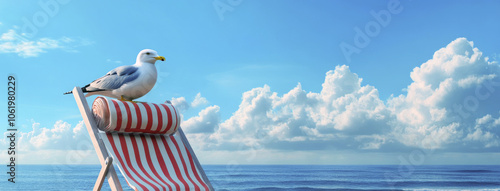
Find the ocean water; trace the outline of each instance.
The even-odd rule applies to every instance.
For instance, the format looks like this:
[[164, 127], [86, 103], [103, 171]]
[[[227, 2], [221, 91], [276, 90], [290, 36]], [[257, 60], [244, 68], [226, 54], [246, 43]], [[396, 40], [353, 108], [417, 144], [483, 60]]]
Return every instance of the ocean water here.
[[[408, 166], [386, 165], [351, 166], [335, 165], [205, 165], [204, 169], [216, 190], [226, 190], [230, 191], [237, 190], [500, 190], [500, 166], [458, 166], [454, 165], [432, 166]], [[17, 167], [16, 184], [7, 181], [8, 175], [4, 173], [3, 179], [0, 183], [0, 190], [91, 190], [101, 167], [97, 165], [22, 165]], [[122, 184], [126, 190], [131, 190], [126, 183], [119, 173]], [[103, 190], [110, 190], [106, 181]]]

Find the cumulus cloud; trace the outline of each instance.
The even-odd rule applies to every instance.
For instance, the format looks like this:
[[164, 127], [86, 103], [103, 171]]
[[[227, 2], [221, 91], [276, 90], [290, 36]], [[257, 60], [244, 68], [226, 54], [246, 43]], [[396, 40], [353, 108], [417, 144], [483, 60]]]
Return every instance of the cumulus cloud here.
[[200, 106], [208, 104], [208, 102], [206, 98], [201, 96], [201, 93], [198, 93], [195, 97], [193, 101], [191, 103], [187, 102], [186, 98], [182, 97], [174, 98], [173, 97], [171, 103], [178, 109], [181, 111], [186, 111], [191, 108], [195, 108]]
[[477, 119], [476, 118], [476, 123], [473, 129], [469, 129], [469, 131], [464, 140], [468, 141], [477, 142], [481, 143], [485, 147], [487, 148], [492, 147], [498, 147], [500, 139], [499, 140], [500, 130], [500, 118], [495, 119], [490, 115], [489, 114], [481, 118]]
[[207, 104], [208, 103], [207, 99], [201, 96], [201, 93], [198, 93], [195, 98], [191, 104], [192, 107], [196, 107]]
[[209, 106], [201, 111], [198, 116], [193, 117], [187, 120], [182, 123], [183, 126], [182, 126], [185, 131], [189, 133], [212, 133], [218, 126], [220, 122], [220, 118], [219, 111], [220, 110], [219, 106]]
[[[16, 132], [16, 154], [23, 163], [32, 164], [94, 164], [98, 161], [85, 126], [82, 121], [74, 126], [66, 122], [59, 120], [51, 127], [41, 127], [41, 123], [33, 122], [30, 131], [20, 131]], [[0, 139], [0, 145], [4, 148], [8, 148], [10, 141], [7, 137], [10, 132], [4, 132], [4, 138]], [[0, 159], [8, 161], [5, 157], [10, 157], [7, 155], [0, 155]]]
[[42, 38], [33, 40], [29, 40], [22, 35], [18, 33], [15, 30], [11, 29], [6, 32], [0, 35], [0, 53], [14, 53], [21, 57], [27, 58], [28, 57], [36, 57], [43, 53], [47, 52], [47, 50], [54, 49], [60, 49], [65, 51], [74, 52], [76, 47], [89, 45], [93, 43], [84, 39], [77, 39], [66, 37], [62, 37], [57, 39], [47, 38]]
[[[498, 104], [500, 100], [500, 91], [496, 91], [500, 86], [500, 69], [497, 61], [489, 61], [473, 43], [464, 38], [458, 38], [446, 46], [436, 51], [432, 58], [413, 70], [410, 75], [413, 81], [407, 88], [407, 94], [392, 97], [385, 101], [380, 100], [377, 89], [369, 85], [361, 85], [362, 78], [350, 71], [348, 66], [338, 66], [333, 70], [326, 73], [325, 80], [319, 93], [304, 91], [300, 83], [293, 89], [281, 96], [266, 85], [244, 93], [238, 109], [230, 118], [220, 123], [214, 132], [207, 131], [190, 136], [200, 141], [199, 147], [206, 150], [217, 149], [246, 149], [250, 148], [299, 149], [363, 149], [374, 150], [386, 148], [412, 148], [462, 150], [486, 150], [499, 147], [500, 121]], [[216, 113], [220, 109], [214, 110], [212, 105], [197, 116], [187, 120], [191, 129], [196, 125], [204, 126], [201, 121], [219, 121], [218, 115], [208, 115], [209, 111]], [[210, 131], [214, 126], [210, 122]]]
[[190, 104], [188, 103], [184, 97], [180, 97], [178, 98], [172, 98], [171, 101], [172, 105], [177, 109], [182, 112], [188, 110], [190, 108]]
[[[214, 131], [218, 126], [220, 122], [220, 116], [219, 112], [220, 108], [219, 106], [209, 106], [201, 111], [198, 115], [187, 120], [182, 123], [183, 128], [186, 132], [193, 133], [209, 133]], [[201, 93], [198, 93], [190, 104], [184, 97], [172, 98], [171, 102], [180, 112], [183, 119], [183, 113], [191, 109], [192, 108], [196, 108], [200, 106], [208, 104], [207, 98], [201, 96]]]
[[50, 128], [44, 127], [40, 127], [40, 124], [36, 122], [33, 122], [31, 131], [27, 132], [23, 132], [21, 131], [17, 133], [18, 138], [19, 142], [19, 148], [21, 151], [40, 150], [60, 150], [83, 149], [88, 149], [88, 147], [82, 148], [79, 142], [83, 141], [85, 142], [89, 137], [82, 120], [74, 127], [70, 124], [66, 122], [59, 120]]
[[[468, 145], [470, 141], [480, 141], [473, 138], [483, 135], [483, 130], [476, 131], [470, 127], [478, 126], [475, 122], [487, 115], [498, 115], [499, 108], [495, 106], [499, 103], [500, 92], [495, 90], [500, 87], [500, 69], [497, 62], [489, 62], [487, 57], [484, 57], [479, 49], [474, 47], [472, 42], [464, 38], [459, 38], [437, 51], [432, 58], [413, 70], [410, 75], [413, 81], [407, 88], [408, 93], [388, 100], [388, 107], [396, 117], [394, 124], [394, 133], [400, 136], [393, 136], [404, 145], [428, 148], [443, 148], [452, 147], [454, 143], [459, 143], [463, 146]], [[484, 147], [495, 144], [493, 139], [498, 140], [498, 134], [485, 134], [492, 142], [485, 143]], [[475, 136], [469, 136], [471, 131], [477, 132]]]
[[[238, 109], [230, 118], [220, 124], [215, 132], [207, 134], [204, 138], [197, 135], [196, 139], [202, 139], [208, 141], [202, 145], [207, 149], [224, 149], [263, 148], [268, 147], [282, 149], [299, 149], [320, 148], [314, 144], [328, 144], [323, 146], [328, 147], [332, 144], [336, 144], [340, 147], [346, 148], [377, 149], [386, 140], [381, 136], [390, 130], [387, 122], [390, 114], [378, 96], [378, 91], [370, 85], [361, 86], [362, 79], [350, 71], [348, 66], [339, 66], [334, 70], [327, 73], [323, 85], [323, 89], [320, 93], [308, 92], [304, 91], [300, 83], [293, 89], [281, 96], [271, 90], [269, 86], [255, 88], [244, 93]], [[207, 118], [206, 114], [200, 115], [191, 119]], [[186, 122], [191, 122], [189, 118]]]

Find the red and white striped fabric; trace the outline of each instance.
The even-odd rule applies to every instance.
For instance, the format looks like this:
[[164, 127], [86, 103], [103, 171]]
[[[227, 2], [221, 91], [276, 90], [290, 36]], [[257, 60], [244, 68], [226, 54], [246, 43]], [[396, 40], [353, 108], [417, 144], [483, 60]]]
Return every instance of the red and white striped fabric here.
[[136, 190], [193, 190], [197, 191], [210, 190], [211, 186], [207, 185], [208, 180], [202, 173], [203, 169], [199, 169], [198, 165], [193, 160], [194, 155], [184, 144], [181, 137], [181, 132], [174, 135], [130, 134], [102, 132], [100, 136], [108, 149], [108, 151], [114, 159], [125, 178], [129, 186]]
[[126, 102], [102, 97], [97, 97], [92, 106], [92, 112], [96, 121], [98, 128], [102, 130], [99, 134], [105, 146], [107, 151], [113, 158], [113, 163], [116, 163], [126, 180], [129, 186], [136, 190], [179, 190], [192, 190], [196, 191], [211, 190], [212, 188], [188, 143], [182, 131], [175, 133], [180, 127], [180, 116], [175, 108], [169, 103], [162, 104]]
[[148, 103], [135, 103], [105, 98], [107, 97], [97, 97], [92, 105], [92, 112], [96, 121], [98, 128], [104, 131], [109, 132], [117, 131], [118, 132], [140, 133], [163, 134], [171, 134], [175, 133], [180, 125], [180, 115], [171, 103], [160, 104]]

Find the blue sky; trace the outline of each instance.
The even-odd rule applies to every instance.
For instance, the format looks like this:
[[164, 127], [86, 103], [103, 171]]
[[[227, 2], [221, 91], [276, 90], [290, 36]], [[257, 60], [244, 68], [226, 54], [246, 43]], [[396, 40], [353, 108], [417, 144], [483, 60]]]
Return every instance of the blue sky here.
[[[68, 161], [56, 159], [75, 149], [75, 145], [66, 147], [62, 145], [85, 141], [85, 131], [81, 131], [81, 117], [72, 96], [61, 95], [75, 86], [83, 86], [117, 66], [133, 64], [138, 51], [148, 48], [153, 49], [166, 58], [166, 62], [156, 63], [160, 78], [154, 89], [140, 100], [151, 102], [173, 101], [183, 108], [184, 127], [202, 162], [207, 164], [244, 163], [254, 164], [281, 163], [302, 164], [399, 164], [399, 156], [408, 156], [414, 151], [429, 150], [423, 143], [432, 135], [448, 132], [431, 150], [432, 154], [426, 155], [426, 164], [450, 163], [461, 164], [499, 163], [490, 161], [491, 157], [500, 157], [498, 152], [500, 131], [499, 108], [495, 98], [499, 91], [493, 91], [488, 99], [482, 100], [472, 116], [460, 119], [453, 112], [453, 104], [463, 104], [479, 85], [496, 79], [500, 49], [500, 27], [498, 23], [500, 3], [492, 1], [317, 1], [313, 3], [298, 1], [227, 1], [219, 0], [195, 3], [171, 1], [125, 2], [41, 0], [38, 4], [26, 1], [2, 3], [0, 25], [0, 58], [4, 66], [3, 75], [15, 74], [18, 84], [18, 128], [25, 134], [21, 141], [27, 163], [64, 163]], [[358, 28], [367, 34], [366, 27], [374, 23], [379, 27], [368, 39], [367, 43], [347, 59], [340, 47], [343, 42], [355, 46]], [[459, 60], [454, 64], [435, 54], [442, 48], [447, 57], [481, 55], [481, 59], [470, 66]], [[391, 6], [400, 11], [391, 14], [386, 26], [382, 26], [371, 13], [389, 12]], [[444, 88], [446, 78], [461, 85]], [[86, 153], [89, 163], [98, 163], [93, 153]], [[477, 77], [476, 85], [462, 85], [472, 77]], [[256, 150], [261, 154], [253, 160], [246, 160]], [[466, 67], [467, 72], [457, 73], [452, 72]], [[28, 156], [41, 156], [34, 161]], [[439, 92], [436, 84], [444, 84]], [[468, 50], [468, 54], [457, 50]], [[427, 92], [426, 85], [432, 88]]]

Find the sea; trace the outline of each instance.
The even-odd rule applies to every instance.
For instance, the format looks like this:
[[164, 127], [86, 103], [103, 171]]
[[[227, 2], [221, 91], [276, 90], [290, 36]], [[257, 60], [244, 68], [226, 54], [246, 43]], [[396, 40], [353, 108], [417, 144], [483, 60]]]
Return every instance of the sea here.
[[[203, 167], [215, 190], [239, 191], [276, 190], [308, 191], [325, 190], [344, 190], [348, 191], [369, 190], [500, 190], [500, 166], [492, 165], [422, 165], [418, 166], [398, 165], [204, 165]], [[9, 175], [4, 172], [3, 179], [0, 183], [0, 190], [42, 190], [47, 191], [66, 190], [92, 190], [93, 185], [100, 170], [100, 165], [21, 165], [16, 168], [15, 184], [7, 181]], [[119, 177], [125, 190], [133, 190], [127, 186], [125, 181], [119, 172]], [[102, 190], [110, 190], [106, 180]]]

